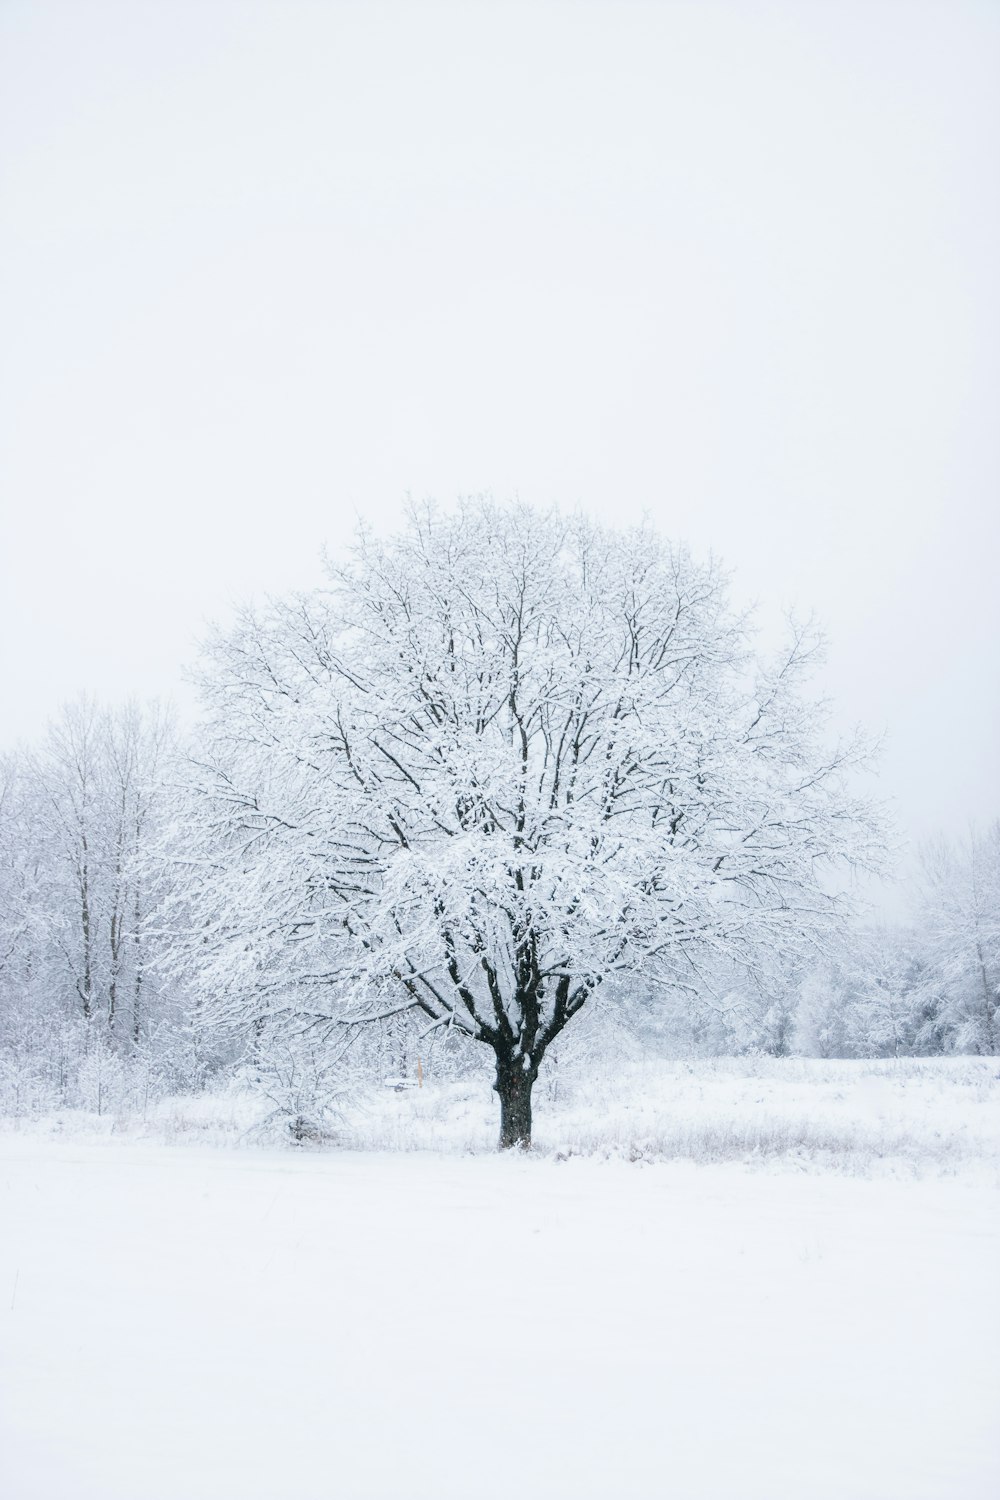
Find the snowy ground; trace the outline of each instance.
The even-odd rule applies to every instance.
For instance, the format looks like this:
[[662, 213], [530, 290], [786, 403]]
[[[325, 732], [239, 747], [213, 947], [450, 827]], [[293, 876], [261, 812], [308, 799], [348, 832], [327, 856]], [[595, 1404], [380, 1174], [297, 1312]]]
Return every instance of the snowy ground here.
[[[393, 1097], [390, 1115], [367, 1123], [371, 1135], [408, 1116], [414, 1129], [440, 1130], [451, 1152], [310, 1152], [186, 1143], [122, 1132], [84, 1135], [77, 1120], [0, 1134], [0, 1494], [7, 1500], [578, 1500], [975, 1500], [1000, 1494], [1000, 1216], [988, 1147], [996, 1132], [995, 1065], [897, 1071], [869, 1106], [859, 1067], [706, 1065], [691, 1073], [686, 1160], [595, 1159], [557, 1148], [531, 1159], [461, 1154], [455, 1090]], [[843, 1149], [851, 1134], [812, 1068], [827, 1067], [856, 1100], [862, 1152], [761, 1149], [740, 1162], [705, 1164], [703, 1144], [744, 1140], [753, 1109], [798, 1130], [826, 1119]], [[899, 1131], [923, 1139], [926, 1151], [871, 1157], [872, 1141], [898, 1141]], [[589, 1122], [595, 1136], [612, 1129], [620, 1098]], [[554, 1136], [580, 1134], [571, 1112], [546, 1126]], [[899, 1123], [892, 1100], [906, 1089], [919, 1101]], [[668, 1131], [633, 1094], [645, 1130]]]
[[[544, 1069], [535, 1090], [535, 1147], [550, 1156], [595, 1155], [659, 1161], [727, 1162], [866, 1175], [890, 1172], [902, 1175], [975, 1172], [997, 1181], [1000, 1174], [1000, 1059], [960, 1057], [853, 1062], [793, 1058], [744, 1057], [679, 1061], [614, 1059], [600, 1067], [579, 1060]], [[377, 1087], [350, 1101], [333, 1130], [333, 1143], [347, 1149], [377, 1151], [491, 1152], [497, 1136], [497, 1108], [486, 1068], [478, 1077], [448, 1082], [428, 1070], [424, 1087], [397, 1092]], [[0, 1131], [28, 1129], [52, 1136], [141, 1138], [171, 1144], [193, 1140], [215, 1145], [261, 1142], [260, 1122], [273, 1106], [235, 1089], [225, 1094], [172, 1097], [141, 1107], [122, 1099], [99, 1115], [67, 1110], [34, 1122], [0, 1118]], [[281, 1138], [279, 1126], [262, 1133], [266, 1142]]]

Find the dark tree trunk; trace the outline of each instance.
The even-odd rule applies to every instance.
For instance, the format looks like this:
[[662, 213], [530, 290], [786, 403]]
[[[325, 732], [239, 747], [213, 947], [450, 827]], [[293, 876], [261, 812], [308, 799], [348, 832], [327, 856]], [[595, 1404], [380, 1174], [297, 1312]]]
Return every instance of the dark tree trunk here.
[[499, 1149], [529, 1148], [531, 1144], [532, 1117], [531, 1096], [538, 1069], [537, 1065], [520, 1056], [498, 1055], [495, 1087], [500, 1103], [500, 1122]]

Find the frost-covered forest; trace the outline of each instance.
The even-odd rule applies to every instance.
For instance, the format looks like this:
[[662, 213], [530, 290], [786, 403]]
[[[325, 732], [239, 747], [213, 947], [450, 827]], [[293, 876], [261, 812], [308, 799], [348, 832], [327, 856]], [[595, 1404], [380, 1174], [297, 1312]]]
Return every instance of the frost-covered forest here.
[[127, 1118], [170, 1096], [248, 1089], [266, 1105], [266, 1118], [301, 1140], [343, 1126], [374, 1092], [466, 1079], [499, 1095], [502, 1145], [531, 1140], [533, 1083], [542, 1079], [545, 1110], [559, 1110], [557, 1078], [606, 1071], [610, 1061], [736, 1055], [854, 1060], [1000, 1051], [1000, 827], [948, 831], [923, 851], [904, 922], [877, 924], [854, 893], [859, 873], [887, 871], [890, 839], [865, 738], [836, 741], [810, 683], [822, 646], [813, 628], [792, 624], [783, 651], [762, 657], [720, 571], [644, 529], [614, 532], [524, 508], [471, 503], [449, 515], [424, 507], [388, 542], [364, 532], [321, 590], [247, 611], [209, 642], [199, 668], [204, 717], [181, 735], [157, 704], [76, 701], [61, 709], [42, 740], [5, 754], [0, 769], [0, 1105], [10, 1117], [75, 1109]]

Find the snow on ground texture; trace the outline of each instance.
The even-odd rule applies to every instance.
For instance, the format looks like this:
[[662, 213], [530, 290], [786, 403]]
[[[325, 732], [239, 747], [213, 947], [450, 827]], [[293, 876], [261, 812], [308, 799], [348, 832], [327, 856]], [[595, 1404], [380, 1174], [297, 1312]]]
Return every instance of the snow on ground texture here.
[[[675, 1061], [652, 1059], [546, 1064], [535, 1090], [535, 1147], [540, 1154], [618, 1156], [661, 1161], [730, 1162], [854, 1174], [979, 1174], [996, 1183], [1000, 1172], [1000, 1059], [957, 1057], [860, 1061], [742, 1057]], [[497, 1106], [485, 1067], [479, 1077], [439, 1081], [428, 1068], [425, 1086], [401, 1091], [374, 1087], [346, 1105], [332, 1143], [353, 1150], [493, 1152], [497, 1134]], [[243, 1090], [217, 1095], [175, 1096], [132, 1111], [125, 1100], [99, 1116], [69, 1109], [40, 1120], [0, 1119], [0, 1130], [24, 1130], [77, 1138], [120, 1136], [166, 1142], [199, 1140], [214, 1146], [260, 1140], [259, 1123], [273, 1106]], [[280, 1139], [282, 1128], [274, 1124], [264, 1138]]]
[[999, 1493], [998, 1220], [991, 1188], [973, 1177], [880, 1180], [780, 1169], [547, 1158], [218, 1149], [129, 1140], [56, 1140], [21, 1130], [0, 1137], [0, 1492], [6, 1500], [581, 1500], [758, 1500], [975, 1500]]
[[[1000, 1060], [993, 1058], [949, 1058], [852, 1061], [754, 1057], [675, 1061], [649, 1060], [602, 1068], [577, 1066], [543, 1072], [535, 1091], [534, 1146], [544, 1152], [704, 1162], [781, 1163], [811, 1170], [945, 1172], [986, 1169], [995, 1182], [1000, 1162]], [[339, 1136], [343, 1144], [362, 1149], [490, 1149], [496, 1141], [496, 1106], [487, 1081], [373, 1095], [347, 1114]]]

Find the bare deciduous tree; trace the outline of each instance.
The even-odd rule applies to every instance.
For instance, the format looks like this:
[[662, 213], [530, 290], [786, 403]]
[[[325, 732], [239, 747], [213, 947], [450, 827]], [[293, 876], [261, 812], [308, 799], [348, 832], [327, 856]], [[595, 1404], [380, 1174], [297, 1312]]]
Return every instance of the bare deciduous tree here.
[[940, 840], [923, 851], [922, 939], [929, 966], [929, 983], [938, 989], [943, 1017], [953, 1031], [959, 1049], [988, 1054], [1000, 1053], [1000, 823], [995, 823], [983, 833], [973, 831], [956, 843]]
[[492, 1050], [501, 1115], [500, 1146], [531, 1142], [531, 1091], [549, 1046], [610, 979], [694, 985], [702, 961], [750, 961], [763, 945], [778, 949], [837, 911], [840, 899], [824, 886], [823, 870], [834, 862], [877, 865], [882, 847], [878, 818], [847, 784], [863, 745], [826, 745], [822, 713], [801, 690], [819, 648], [811, 630], [794, 630], [786, 654], [770, 665], [754, 659], [745, 623], [728, 605], [725, 576], [648, 530], [604, 531], [582, 520], [475, 502], [450, 515], [415, 509], [403, 534], [385, 543], [362, 533], [347, 565], [329, 567], [329, 588], [251, 613], [212, 646], [204, 679], [209, 716], [192, 828], [206, 831], [192, 862], [201, 915], [192, 952], [217, 1018], [232, 1022], [283, 1016], [300, 1029], [418, 1011], [429, 1028], [449, 1027]]

